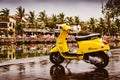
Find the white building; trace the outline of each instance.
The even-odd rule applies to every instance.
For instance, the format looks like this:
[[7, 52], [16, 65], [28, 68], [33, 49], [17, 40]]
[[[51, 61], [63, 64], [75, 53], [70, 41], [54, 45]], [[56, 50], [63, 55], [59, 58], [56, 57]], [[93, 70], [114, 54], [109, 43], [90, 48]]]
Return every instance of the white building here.
[[14, 29], [16, 22], [17, 21], [12, 18], [7, 19], [9, 20], [5, 19], [7, 20], [1, 20], [0, 23], [0, 37], [8, 37], [9, 36], [8, 31], [12, 30], [14, 33], [13, 35], [15, 35], [15, 27]]

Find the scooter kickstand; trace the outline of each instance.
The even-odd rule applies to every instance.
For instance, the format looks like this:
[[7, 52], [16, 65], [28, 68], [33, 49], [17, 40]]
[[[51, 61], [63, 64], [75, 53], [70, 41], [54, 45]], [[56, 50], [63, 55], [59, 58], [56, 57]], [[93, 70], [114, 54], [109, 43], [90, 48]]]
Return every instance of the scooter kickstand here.
[[68, 64], [72, 61], [71, 60], [70, 58], [69, 60], [65, 66], [67, 69]]

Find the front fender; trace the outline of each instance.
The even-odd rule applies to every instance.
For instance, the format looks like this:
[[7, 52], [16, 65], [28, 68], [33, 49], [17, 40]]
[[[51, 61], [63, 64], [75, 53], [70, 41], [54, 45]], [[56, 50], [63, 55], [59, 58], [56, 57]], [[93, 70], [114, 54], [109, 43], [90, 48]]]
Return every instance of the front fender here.
[[50, 53], [57, 52], [59, 51], [57, 47], [56, 46], [50, 50]]

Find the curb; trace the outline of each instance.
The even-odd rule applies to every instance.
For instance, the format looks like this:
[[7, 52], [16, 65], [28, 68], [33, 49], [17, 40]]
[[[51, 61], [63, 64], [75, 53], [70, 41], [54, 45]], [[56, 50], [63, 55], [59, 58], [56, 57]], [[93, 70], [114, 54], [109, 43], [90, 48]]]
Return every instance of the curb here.
[[49, 56], [43, 56], [39, 57], [35, 57], [31, 58], [26, 58], [13, 60], [4, 61], [0, 63], [0, 66], [11, 65], [21, 64], [26, 63], [35, 62], [39, 62], [43, 64], [44, 63], [48, 63], [49, 59]]

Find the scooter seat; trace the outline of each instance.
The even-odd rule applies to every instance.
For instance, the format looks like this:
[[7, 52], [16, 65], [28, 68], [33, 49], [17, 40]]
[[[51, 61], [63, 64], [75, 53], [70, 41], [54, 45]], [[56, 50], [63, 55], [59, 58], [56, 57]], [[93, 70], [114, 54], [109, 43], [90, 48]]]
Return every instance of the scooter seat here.
[[93, 39], [100, 37], [101, 37], [101, 34], [97, 33], [95, 34], [91, 34], [84, 36], [75, 36], [75, 39], [78, 41], [88, 40]]

